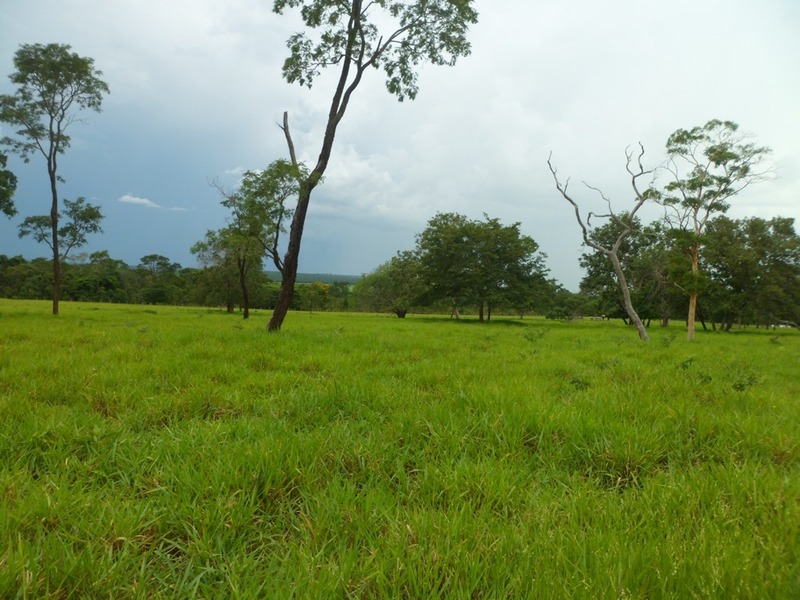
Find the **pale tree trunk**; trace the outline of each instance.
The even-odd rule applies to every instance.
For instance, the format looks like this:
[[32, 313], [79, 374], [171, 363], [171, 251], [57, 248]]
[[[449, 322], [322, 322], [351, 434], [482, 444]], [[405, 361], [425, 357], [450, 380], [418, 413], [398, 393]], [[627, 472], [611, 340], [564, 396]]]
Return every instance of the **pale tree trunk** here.
[[687, 320], [687, 340], [692, 341], [695, 337], [696, 315], [697, 300], [698, 294], [694, 291], [689, 294], [689, 306]]
[[638, 314], [633, 307], [627, 282], [618, 257], [616, 252], [606, 252], [607, 255], [611, 261], [622, 293], [624, 306], [632, 324], [636, 327], [639, 336], [642, 341], [649, 341], [649, 337], [643, 323]]
[[695, 339], [695, 332], [696, 316], [698, 293], [696, 288], [697, 280], [699, 273], [699, 247], [695, 244], [691, 250], [691, 265], [693, 280], [693, 286], [689, 294], [689, 306], [687, 318], [687, 340], [691, 341]]

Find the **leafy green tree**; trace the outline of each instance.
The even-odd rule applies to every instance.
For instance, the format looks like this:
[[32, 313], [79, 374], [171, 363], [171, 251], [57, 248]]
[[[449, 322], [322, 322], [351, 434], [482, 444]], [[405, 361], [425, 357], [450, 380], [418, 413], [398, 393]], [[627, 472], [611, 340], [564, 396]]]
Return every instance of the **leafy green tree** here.
[[40, 154], [46, 159], [51, 195], [50, 222], [50, 243], [53, 254], [53, 314], [57, 314], [61, 288], [62, 254], [60, 250], [59, 204], [58, 183], [63, 180], [58, 174], [58, 156], [71, 146], [67, 131], [75, 119], [74, 110], [88, 109], [100, 112], [103, 95], [110, 93], [107, 84], [100, 79], [102, 72], [95, 69], [93, 59], [70, 52], [70, 45], [48, 44], [23, 44], [15, 54], [14, 61], [16, 70], [10, 77], [12, 83], [18, 86], [15, 95], [0, 95], [0, 120], [17, 128], [15, 138], [5, 137], [0, 141], [27, 161], [32, 154]]
[[235, 304], [238, 298], [237, 291], [237, 283], [239, 276], [239, 269], [235, 251], [227, 242], [223, 230], [214, 231], [208, 229], [204, 239], [193, 245], [190, 250], [197, 258], [202, 268], [203, 276], [199, 282], [203, 290], [198, 292], [197, 298], [201, 304], [220, 304], [225, 306], [228, 313], [233, 313]]
[[490, 319], [493, 307], [532, 292], [534, 284], [545, 282], [544, 256], [538, 252], [538, 244], [531, 238], [521, 234], [519, 222], [506, 226], [487, 216], [484, 222], [474, 221], [456, 213], [439, 213], [430, 220], [425, 230], [417, 236], [417, 252], [421, 276], [427, 290], [429, 300], [445, 299], [453, 303], [454, 314], [461, 303], [473, 303], [478, 306], [479, 320]]
[[136, 270], [141, 280], [139, 292], [138, 301], [150, 304], [182, 304], [183, 286], [181, 279], [181, 272], [182, 268], [180, 264], [171, 262], [169, 258], [158, 254], [150, 254], [141, 258]]
[[794, 229], [793, 219], [780, 217], [768, 220], [755, 217], [741, 220], [734, 220], [721, 216], [709, 221], [704, 238], [704, 252], [700, 268], [707, 274], [708, 282], [704, 295], [709, 317], [728, 331], [736, 321], [742, 323], [771, 324], [779, 322], [797, 322], [800, 318], [800, 239]]
[[17, 179], [12, 171], [5, 169], [7, 162], [7, 156], [0, 152], [0, 211], [9, 217], [13, 217], [17, 213], [13, 200], [13, 196], [16, 190], [17, 184]]
[[110, 302], [128, 302], [128, 297], [123, 280], [123, 273], [130, 268], [122, 261], [111, 258], [107, 251], [99, 251], [87, 255], [79, 255], [84, 259], [76, 264], [70, 264], [64, 275], [64, 298], [77, 301]]
[[331, 286], [329, 292], [329, 299], [332, 304], [332, 310], [345, 311], [351, 309], [351, 301], [352, 295], [351, 286], [349, 283], [342, 281], [335, 281]]
[[687, 323], [687, 339], [694, 339], [698, 297], [704, 284], [700, 266], [700, 256], [705, 230], [710, 219], [727, 211], [729, 207], [729, 200], [747, 186], [762, 179], [765, 173], [759, 169], [760, 163], [771, 150], [747, 142], [747, 136], [739, 133], [737, 124], [731, 121], [714, 120], [688, 130], [678, 129], [667, 140], [668, 163], [665, 168], [670, 180], [657, 198], [667, 208], [666, 221], [673, 230], [677, 244], [689, 258], [690, 270], [684, 286], [689, 300]]
[[419, 261], [415, 253], [408, 251], [400, 252], [388, 261], [380, 265], [372, 272], [366, 275], [353, 287], [360, 306], [365, 309], [375, 311], [388, 311], [393, 313], [399, 318], [405, 318], [410, 308], [418, 303], [424, 292]]
[[[54, 260], [65, 261], [72, 249], [84, 246], [87, 242], [86, 235], [103, 232], [100, 225], [103, 216], [99, 207], [86, 203], [85, 198], [81, 197], [74, 201], [64, 199], [64, 215], [57, 213], [56, 218], [57, 222], [65, 221], [58, 229], [55, 236], [51, 227], [53, 220], [51, 216], [45, 215], [26, 217], [19, 227], [19, 237], [31, 236], [36, 242], [47, 244], [53, 252]], [[61, 245], [59, 249], [59, 239]]]
[[[643, 323], [632, 302], [629, 285], [620, 258], [620, 252], [627, 237], [634, 231], [636, 213], [653, 194], [651, 189], [640, 191], [638, 180], [652, 172], [644, 169], [642, 162], [644, 147], [640, 144], [639, 155], [635, 158], [630, 150], [626, 151], [626, 169], [629, 175], [636, 202], [630, 212], [619, 214], [614, 213], [609, 199], [598, 189], [589, 187], [599, 193], [608, 206], [608, 212], [604, 214], [596, 214], [589, 212], [584, 220], [577, 203], [568, 193], [569, 179], [562, 183], [557, 176], [557, 172], [548, 157], [547, 163], [555, 182], [556, 188], [565, 200], [573, 207], [576, 219], [581, 231], [584, 244], [607, 257], [612, 266], [622, 298], [625, 311], [636, 328], [641, 340], [648, 341], [649, 337]], [[592, 217], [605, 219], [614, 224], [611, 230], [617, 235], [607, 241], [598, 239], [590, 223]]]
[[306, 306], [309, 311], [313, 313], [314, 310], [324, 310], [327, 308], [330, 298], [329, 294], [332, 285], [321, 282], [313, 282], [305, 285], [305, 294]]
[[[385, 73], [387, 90], [400, 100], [413, 99], [418, 92], [416, 68], [425, 61], [437, 65], [454, 65], [458, 57], [469, 54], [470, 46], [466, 36], [469, 25], [477, 23], [477, 12], [472, 8], [473, 0], [384, 0], [376, 1], [354, 0], [274, 0], [273, 7], [276, 13], [283, 14], [286, 9], [298, 8], [306, 30], [291, 36], [287, 43], [290, 54], [283, 65], [283, 76], [289, 82], [310, 87], [323, 68], [332, 67], [338, 70], [320, 151], [316, 164], [301, 185], [284, 258], [281, 291], [268, 327], [269, 331], [279, 331], [292, 302], [303, 230], [312, 192], [319, 183], [328, 166], [337, 129], [345, 114], [352, 96], [370, 69], [382, 69]], [[288, 114], [284, 112], [283, 127], [292, 164], [298, 164], [288, 122]]]
[[548, 292], [550, 297], [546, 307], [545, 316], [547, 319], [570, 320], [574, 318], [579, 318], [588, 314], [596, 313], [595, 304], [592, 298], [581, 292], [577, 293], [573, 293], [551, 279]]
[[301, 182], [308, 174], [304, 165], [291, 163], [284, 160], [277, 160], [261, 171], [246, 171], [236, 192], [227, 192], [217, 185], [224, 198], [222, 204], [231, 210], [232, 216], [229, 227], [220, 231], [221, 241], [234, 253], [239, 273], [245, 319], [249, 317], [250, 297], [248, 283], [248, 275], [251, 270], [261, 268], [263, 255], [270, 258], [282, 277], [286, 270], [279, 249], [281, 234], [285, 232], [285, 220], [292, 217], [293, 211], [285, 205], [287, 200], [299, 192]]

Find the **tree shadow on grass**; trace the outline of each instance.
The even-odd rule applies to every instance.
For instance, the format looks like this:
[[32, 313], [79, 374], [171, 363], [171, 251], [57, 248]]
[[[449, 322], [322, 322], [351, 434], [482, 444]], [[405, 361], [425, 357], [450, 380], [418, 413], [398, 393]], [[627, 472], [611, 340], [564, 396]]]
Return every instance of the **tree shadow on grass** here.
[[532, 320], [519, 319], [518, 317], [494, 317], [490, 320], [481, 321], [475, 316], [462, 316], [458, 319], [449, 317], [445, 315], [415, 315], [412, 320], [439, 324], [446, 323], [451, 323], [455, 326], [470, 326], [493, 327], [523, 327], [534, 326], [538, 324]]

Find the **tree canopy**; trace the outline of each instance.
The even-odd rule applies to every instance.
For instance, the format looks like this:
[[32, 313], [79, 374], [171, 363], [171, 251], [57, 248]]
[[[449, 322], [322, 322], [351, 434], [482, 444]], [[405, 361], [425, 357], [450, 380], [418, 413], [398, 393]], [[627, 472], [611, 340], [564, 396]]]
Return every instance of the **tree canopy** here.
[[[58, 222], [65, 218], [65, 222], [59, 226], [57, 234], [61, 244], [60, 259], [65, 260], [73, 248], [80, 248], [87, 243], [86, 235], [102, 232], [101, 223], [103, 215], [99, 207], [86, 202], [85, 198], [81, 197], [74, 201], [64, 199], [64, 215], [58, 214]], [[53, 250], [55, 244], [51, 225], [53, 219], [48, 215], [26, 217], [19, 227], [19, 237], [31, 236], [37, 243], [44, 243]]]
[[520, 223], [502, 225], [498, 219], [486, 217], [484, 221], [476, 221], [455, 213], [439, 213], [430, 220], [426, 228], [417, 238], [417, 252], [421, 273], [431, 299], [447, 299], [456, 307], [467, 303], [478, 305], [480, 319], [490, 318], [492, 307], [519, 300], [524, 296], [533, 293], [536, 286], [545, 285], [547, 269], [544, 264], [544, 255], [538, 251], [538, 245], [531, 237], [521, 234]]
[[410, 308], [418, 304], [423, 296], [424, 290], [418, 258], [414, 252], [404, 251], [378, 266], [374, 271], [366, 275], [354, 286], [354, 291], [361, 306], [365, 309], [375, 311], [389, 311], [401, 318], [405, 317]]

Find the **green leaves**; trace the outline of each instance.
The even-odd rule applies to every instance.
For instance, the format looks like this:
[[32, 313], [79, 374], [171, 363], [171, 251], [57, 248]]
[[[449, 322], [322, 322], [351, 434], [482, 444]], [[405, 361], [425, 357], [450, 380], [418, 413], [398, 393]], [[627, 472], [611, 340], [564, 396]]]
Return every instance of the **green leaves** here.
[[278, 249], [280, 234], [285, 232], [285, 222], [293, 216], [293, 210], [286, 205], [288, 199], [299, 194], [301, 187], [308, 181], [308, 172], [304, 165], [295, 165], [285, 160], [275, 160], [264, 171], [248, 171], [244, 173], [239, 189], [234, 193], [227, 194], [221, 204], [230, 209], [232, 214], [230, 225], [225, 231], [228, 247], [236, 247], [249, 254], [267, 255], [272, 259], [279, 271], [283, 268]]
[[481, 303], [489, 303], [505, 300], [516, 302], [520, 296], [531, 292], [532, 288], [544, 282], [547, 270], [544, 264], [544, 255], [538, 252], [538, 244], [531, 238], [521, 234], [519, 222], [505, 227], [496, 219], [485, 217], [485, 221], [474, 221], [456, 213], [439, 213], [429, 221], [428, 226], [417, 238], [417, 249], [423, 277], [435, 298]]
[[[85, 198], [81, 197], [74, 201], [64, 199], [64, 216], [66, 222], [56, 230], [61, 248], [59, 259], [65, 260], [71, 249], [84, 246], [87, 242], [86, 235], [102, 232], [100, 224], [103, 218], [102, 212], [98, 206], [86, 203]], [[53, 246], [52, 232], [54, 224], [50, 215], [39, 215], [25, 218], [19, 226], [19, 238], [30, 236], [38, 243], [46, 243], [52, 250]], [[59, 212], [55, 225], [56, 227], [63, 216]]]
[[[342, 68], [349, 83], [355, 85], [368, 67], [381, 68], [385, 73], [387, 90], [399, 99], [414, 98], [418, 92], [416, 67], [425, 61], [437, 65], [454, 65], [458, 57], [470, 54], [470, 46], [466, 36], [469, 26], [477, 22], [477, 13], [472, 7], [472, 0], [419, 0], [412, 2], [389, 0], [365, 3], [360, 0], [275, 0], [273, 10], [281, 14], [288, 8], [298, 8], [308, 31], [292, 35], [286, 43], [290, 53], [283, 66], [283, 76], [289, 82], [311, 87], [323, 68], [336, 65]], [[318, 31], [314, 38], [310, 37], [311, 31]]]
[[0, 153], [0, 211], [9, 217], [13, 217], [17, 213], [13, 200], [13, 196], [15, 192], [17, 184], [17, 179], [13, 172], [4, 168], [7, 162], [7, 158], [4, 154]]
[[712, 213], [728, 211], [729, 205], [727, 200], [749, 184], [760, 179], [764, 175], [756, 169], [770, 151], [768, 147], [759, 147], [745, 141], [746, 137], [738, 133], [738, 125], [731, 121], [711, 120], [703, 126], [698, 126], [689, 130], [679, 129], [669, 137], [666, 146], [669, 158], [668, 170], [672, 179], [665, 187], [666, 194], [660, 199], [663, 203], [696, 213], [695, 225], [701, 226]]
[[16, 94], [0, 96], [0, 120], [18, 128], [16, 132], [17, 138], [5, 137], [0, 142], [25, 159], [35, 152], [40, 152], [49, 160], [69, 147], [70, 139], [64, 132], [74, 119], [70, 111], [86, 109], [100, 112], [104, 93], [109, 94], [109, 87], [101, 78], [102, 72], [94, 68], [94, 60], [70, 52], [70, 45], [50, 44], [24, 44], [15, 54], [14, 63], [17, 70], [10, 77], [11, 82], [17, 85]]

